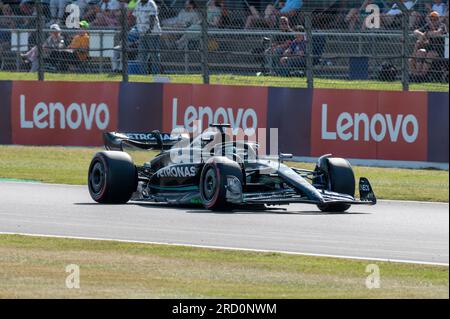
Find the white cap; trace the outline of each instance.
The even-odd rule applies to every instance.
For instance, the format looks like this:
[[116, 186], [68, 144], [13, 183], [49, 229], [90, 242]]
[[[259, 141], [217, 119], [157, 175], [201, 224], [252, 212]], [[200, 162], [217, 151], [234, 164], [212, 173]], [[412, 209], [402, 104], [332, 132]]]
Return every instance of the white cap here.
[[58, 24], [52, 24], [50, 27], [51, 30], [61, 31], [61, 29]]

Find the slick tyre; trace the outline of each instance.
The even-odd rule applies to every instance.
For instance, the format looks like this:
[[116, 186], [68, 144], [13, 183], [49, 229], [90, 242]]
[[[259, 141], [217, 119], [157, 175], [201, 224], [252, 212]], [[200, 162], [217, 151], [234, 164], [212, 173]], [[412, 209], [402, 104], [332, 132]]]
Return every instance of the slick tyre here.
[[128, 202], [137, 187], [137, 170], [129, 154], [117, 151], [105, 151], [95, 154], [90, 164], [88, 176], [88, 186], [90, 194], [93, 200], [99, 203], [106, 204], [122, 204]]
[[233, 209], [234, 205], [228, 202], [226, 197], [227, 195], [227, 178], [236, 178], [242, 187], [243, 179], [243, 174], [240, 166], [235, 162], [223, 157], [218, 157], [216, 158], [212, 158], [205, 164], [200, 177], [200, 196], [204, 207], [210, 210], [219, 211], [228, 211]]
[[[328, 158], [328, 185], [330, 191], [344, 194], [354, 196], [355, 192], [355, 178], [353, 170], [350, 164], [347, 160], [340, 158]], [[344, 212], [352, 206], [350, 204], [334, 203], [336, 204], [331, 203], [325, 204], [318, 205], [319, 209], [324, 212]]]

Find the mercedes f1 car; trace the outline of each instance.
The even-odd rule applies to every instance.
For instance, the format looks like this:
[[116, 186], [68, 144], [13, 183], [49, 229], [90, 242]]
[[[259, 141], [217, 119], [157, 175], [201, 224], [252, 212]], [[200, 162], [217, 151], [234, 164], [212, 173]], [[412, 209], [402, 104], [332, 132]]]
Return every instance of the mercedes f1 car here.
[[[317, 205], [320, 210], [326, 212], [343, 212], [349, 209], [351, 205], [376, 205], [376, 198], [368, 179], [363, 177], [359, 178], [359, 199], [355, 199], [355, 177], [351, 166], [347, 160], [326, 155], [319, 158], [314, 170], [307, 170], [287, 166], [284, 162], [293, 156], [289, 154], [279, 154], [275, 158], [258, 155], [258, 144], [247, 141], [230, 141], [226, 139], [225, 129], [230, 125], [222, 124], [212, 125], [213, 130], [192, 139], [181, 136], [176, 137], [156, 131], [149, 133], [120, 133], [112, 132], [104, 133], [104, 143], [106, 150], [95, 154], [90, 165], [88, 175], [88, 186], [91, 197], [98, 203], [110, 204], [125, 203], [129, 201], [162, 202], [172, 204], [188, 204], [203, 205], [206, 209], [224, 211], [242, 207], [263, 207], [296, 203], [305, 203]], [[161, 153], [141, 166], [135, 165], [131, 157], [124, 149], [129, 147], [145, 150], [158, 149]], [[173, 160], [180, 154], [187, 154], [190, 160]]]

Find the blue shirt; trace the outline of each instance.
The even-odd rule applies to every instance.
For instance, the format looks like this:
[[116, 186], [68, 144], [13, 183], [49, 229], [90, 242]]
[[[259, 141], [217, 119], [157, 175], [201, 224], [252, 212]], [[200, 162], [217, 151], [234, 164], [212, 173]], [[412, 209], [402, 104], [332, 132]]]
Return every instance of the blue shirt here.
[[291, 11], [300, 9], [303, 5], [303, 0], [287, 0], [285, 4], [281, 10], [279, 11], [282, 13], [286, 13]]
[[305, 53], [306, 51], [306, 41], [304, 40], [300, 41], [296, 39], [297, 40], [292, 41], [292, 42], [290, 45], [290, 49], [293, 54], [297, 54], [297, 55], [301, 53], [301, 52]]

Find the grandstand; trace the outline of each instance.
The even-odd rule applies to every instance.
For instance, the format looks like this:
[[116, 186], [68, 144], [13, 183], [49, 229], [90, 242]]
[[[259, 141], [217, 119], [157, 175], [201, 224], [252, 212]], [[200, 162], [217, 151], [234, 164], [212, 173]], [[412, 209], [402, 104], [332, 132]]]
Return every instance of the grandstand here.
[[[283, 1], [249, 1], [231, 0], [215, 1], [215, 8], [220, 14], [220, 23], [202, 29], [200, 23], [183, 27], [166, 26], [164, 21], [176, 17], [184, 9], [185, 1], [175, 0], [156, 0], [163, 31], [161, 44], [158, 50], [161, 56], [161, 74], [199, 74], [206, 71], [210, 74], [265, 75], [280, 76], [280, 81], [286, 81], [285, 76], [304, 77], [308, 67], [313, 78], [352, 80], [405, 80], [409, 60], [414, 56], [416, 37], [412, 31], [427, 24], [428, 6], [431, 0], [416, 0], [411, 11], [419, 17], [413, 22], [399, 18], [393, 23], [374, 29], [363, 29], [361, 17], [354, 28], [349, 28], [348, 15], [351, 9], [359, 8], [364, 1], [324, 0], [304, 0], [301, 8], [288, 15], [291, 29], [291, 40], [295, 37], [294, 26], [302, 25], [310, 39], [306, 39], [305, 62], [290, 66], [287, 71], [279, 72], [273, 61], [280, 58], [269, 50], [281, 36], [286, 36], [279, 28], [279, 15], [275, 16], [273, 25], [264, 24], [264, 13], [269, 3], [277, 7], [283, 5]], [[65, 27], [67, 12], [57, 21], [52, 15], [50, 0], [42, 0], [41, 8], [32, 0], [0, 0], [0, 71], [29, 72], [31, 65], [21, 56], [36, 45], [41, 34], [43, 39], [47, 38], [51, 24], [57, 22], [61, 26], [65, 46], [69, 45], [71, 40], [79, 31]], [[128, 35], [133, 25], [132, 9], [117, 10], [115, 17], [109, 25], [96, 18], [97, 13], [89, 17], [80, 17], [90, 23], [89, 59], [82, 65], [60, 69], [54, 65], [62, 65], [61, 61], [53, 63], [48, 58], [40, 68], [42, 72], [98, 73], [110, 73], [116, 70], [111, 60], [117, 50], [125, 54], [129, 63], [128, 72], [133, 73], [147, 73], [146, 68], [137, 59], [140, 49], [132, 44], [124, 51], [122, 38]], [[442, 44], [434, 49], [438, 52], [425, 81], [448, 82], [448, 57], [445, 52], [446, 35], [442, 35]], [[262, 23], [247, 27], [248, 17], [255, 14], [255, 9], [259, 12]], [[102, 1], [111, 2], [119, 0], [90, 0], [86, 10], [94, 6], [101, 15]], [[396, 0], [383, 0], [385, 14], [394, 4]], [[198, 1], [197, 13], [200, 18], [205, 1]], [[173, 44], [183, 36], [187, 39], [181, 46]], [[448, 27], [448, 11], [446, 16], [441, 16], [441, 22]], [[391, 67], [391, 73], [382, 73], [382, 65]], [[130, 1], [121, 0], [120, 4], [127, 6]], [[122, 19], [125, 10], [128, 19]], [[77, 4], [79, 0], [65, 2]], [[63, 59], [54, 54], [53, 59]], [[42, 16], [42, 32], [39, 27]], [[404, 42], [405, 31], [408, 36]]]

